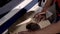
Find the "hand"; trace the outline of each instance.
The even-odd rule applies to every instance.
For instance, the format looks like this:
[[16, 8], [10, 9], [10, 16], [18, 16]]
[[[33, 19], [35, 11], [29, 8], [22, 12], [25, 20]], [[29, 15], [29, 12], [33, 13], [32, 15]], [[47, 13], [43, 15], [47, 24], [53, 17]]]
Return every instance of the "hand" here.
[[38, 13], [33, 17], [38, 21], [40, 21], [46, 19], [46, 12], [40, 12]]

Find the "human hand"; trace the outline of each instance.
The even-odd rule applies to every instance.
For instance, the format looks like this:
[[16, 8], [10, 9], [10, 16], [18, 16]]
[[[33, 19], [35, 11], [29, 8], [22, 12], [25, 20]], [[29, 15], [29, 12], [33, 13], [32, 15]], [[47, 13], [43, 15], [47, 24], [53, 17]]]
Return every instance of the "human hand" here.
[[37, 13], [34, 17], [39, 23], [41, 20], [45, 20], [46, 18], [46, 12], [41, 12]]

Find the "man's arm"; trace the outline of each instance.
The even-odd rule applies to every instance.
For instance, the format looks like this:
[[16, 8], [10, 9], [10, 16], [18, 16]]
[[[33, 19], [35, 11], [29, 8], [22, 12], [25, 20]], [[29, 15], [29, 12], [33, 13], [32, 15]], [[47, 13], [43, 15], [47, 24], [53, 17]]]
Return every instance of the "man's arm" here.
[[41, 16], [39, 15], [46, 14], [46, 12], [51, 5], [51, 4], [53, 0], [47, 0], [44, 7], [43, 8], [41, 12], [38, 13], [33, 17], [36, 18], [39, 20]]
[[44, 12], [45, 11], [46, 12], [51, 5], [51, 4], [53, 0], [47, 0], [45, 6], [44, 6], [42, 11]]

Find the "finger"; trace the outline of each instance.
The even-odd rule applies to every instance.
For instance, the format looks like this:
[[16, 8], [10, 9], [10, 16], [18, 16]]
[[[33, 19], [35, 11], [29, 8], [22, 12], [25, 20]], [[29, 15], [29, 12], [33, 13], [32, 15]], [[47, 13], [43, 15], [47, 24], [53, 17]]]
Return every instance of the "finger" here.
[[37, 21], [41, 21], [41, 18], [42, 20], [45, 16], [44, 15], [40, 15], [38, 18], [40, 19]]
[[35, 18], [38, 20], [38, 21], [44, 16], [40, 14]]
[[39, 13], [34, 16], [36, 18], [40, 16], [40, 18], [42, 14], [42, 16], [46, 14], [44, 13]]
[[38, 18], [39, 20], [39, 15], [38, 15], [34, 17], [34, 18], [37, 23]]
[[38, 17], [40, 16], [36, 17], [36, 21], [39, 22], [39, 18], [41, 17]]
[[46, 18], [44, 15], [43, 18], [40, 20], [45, 20]]
[[42, 15], [40, 16], [39, 17], [39, 23], [43, 17]]
[[37, 22], [41, 22], [40, 21], [43, 16], [41, 15], [39, 15], [36, 19]]
[[42, 15], [39, 19], [40, 22], [42, 18], [43, 20], [43, 16]]
[[35, 14], [34, 18], [38, 16], [40, 13], [40, 12], [36, 14]]

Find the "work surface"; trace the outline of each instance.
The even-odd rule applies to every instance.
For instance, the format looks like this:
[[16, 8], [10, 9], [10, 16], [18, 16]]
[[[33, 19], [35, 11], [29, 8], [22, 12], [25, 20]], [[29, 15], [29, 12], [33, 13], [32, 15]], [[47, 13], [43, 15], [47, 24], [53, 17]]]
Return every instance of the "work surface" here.
[[[9, 28], [9, 32], [12, 34], [13, 34], [23, 31], [27, 31], [26, 26], [27, 23], [31, 21], [31, 18], [34, 13], [35, 12], [29, 12], [27, 13], [19, 19]], [[46, 27], [46, 26], [50, 25], [50, 24], [49, 20], [47, 20], [39, 22], [39, 24], [41, 28], [41, 29]]]

